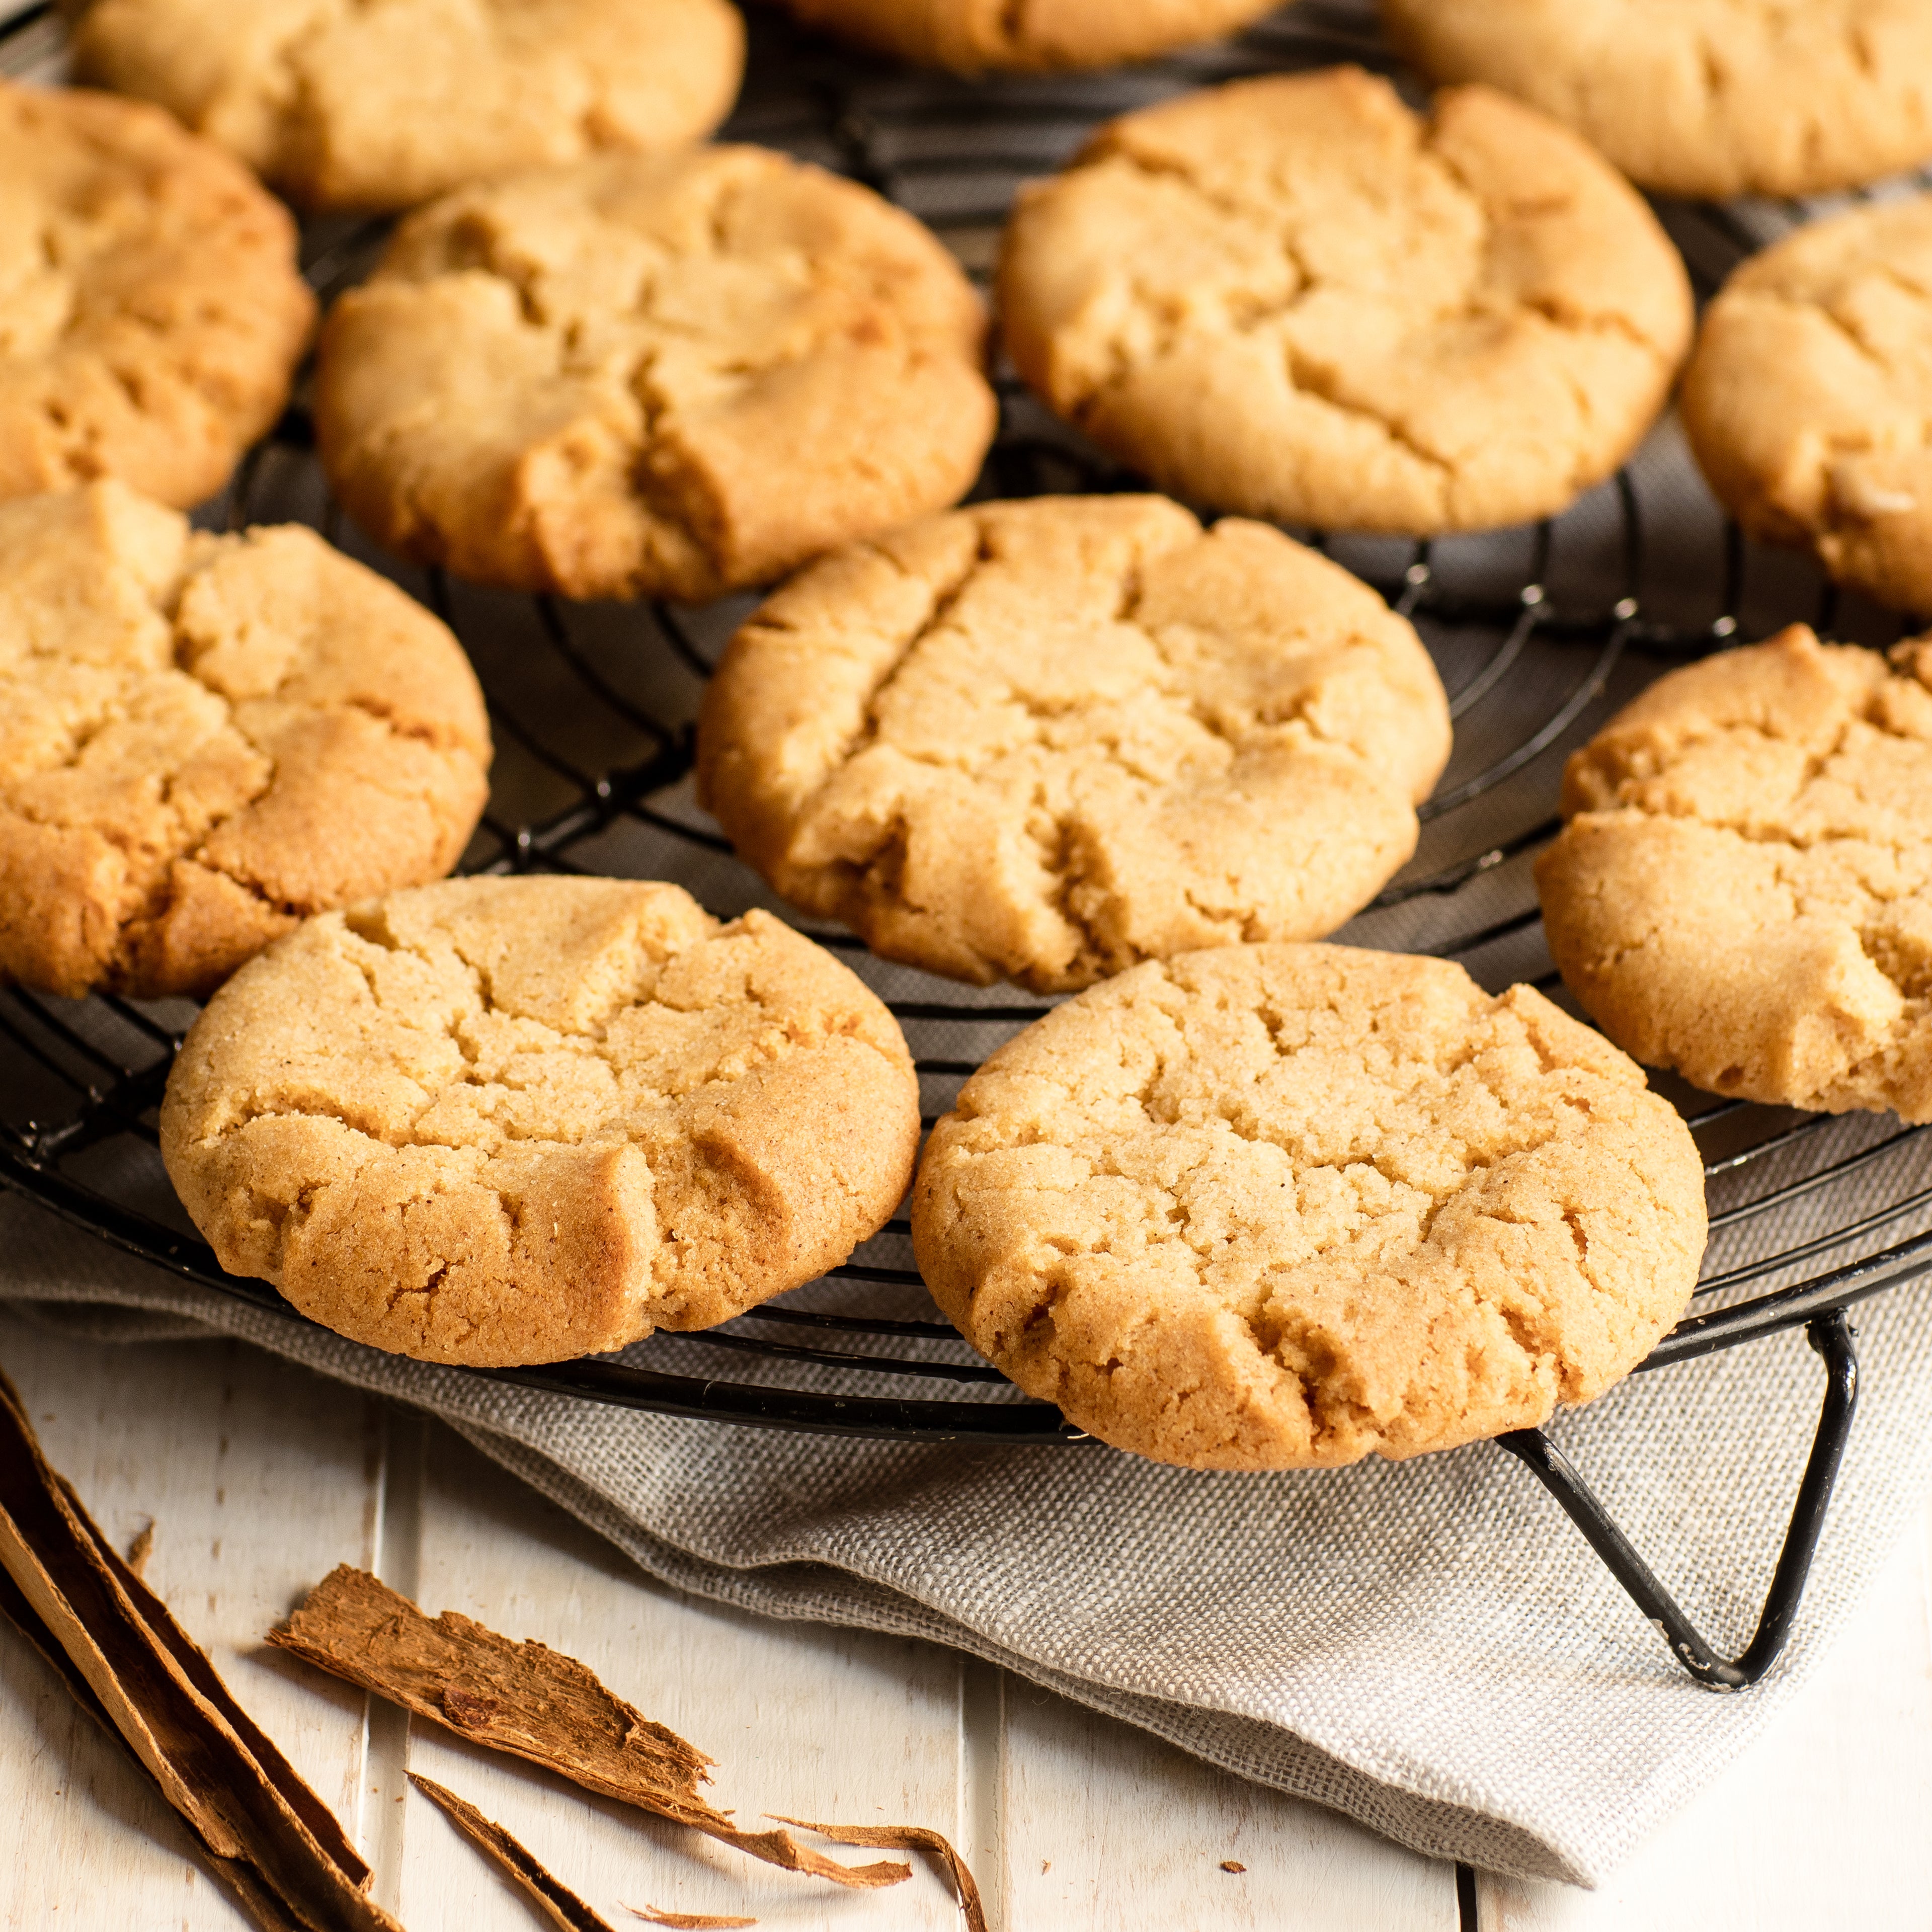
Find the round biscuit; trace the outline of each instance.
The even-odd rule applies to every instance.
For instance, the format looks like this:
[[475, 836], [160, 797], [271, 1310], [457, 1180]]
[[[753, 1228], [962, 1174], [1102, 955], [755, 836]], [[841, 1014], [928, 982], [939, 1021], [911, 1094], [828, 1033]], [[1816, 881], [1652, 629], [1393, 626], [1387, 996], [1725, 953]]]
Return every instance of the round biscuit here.
[[1397, 46], [1437, 82], [1484, 82], [1508, 92], [1572, 127], [1639, 184], [1667, 194], [1717, 199], [1748, 193], [1792, 197], [1853, 186], [1917, 164], [1932, 155], [1932, 8], [1916, 0], [1382, 0], [1384, 23]]
[[496, 1366], [550, 1361], [616, 1349], [659, 1329], [706, 1328], [824, 1273], [885, 1222], [909, 1181], [920, 1130], [916, 1076], [895, 1021], [848, 968], [782, 923], [757, 910], [722, 926], [673, 885], [530, 876], [448, 880], [310, 920], [249, 964], [215, 996], [186, 1039], [170, 1076], [160, 1120], [163, 1159], [188, 1212], [230, 1270], [267, 1278], [302, 1312], [360, 1342], [425, 1360]]
[[1642, 1360], [1682, 1312], [1696, 1280], [1706, 1231], [1701, 1160], [1687, 1126], [1622, 1052], [1523, 986], [1492, 998], [1450, 962], [1328, 946], [1240, 945], [1142, 965], [1060, 1006], [1001, 1048], [970, 1078], [932, 1136], [914, 1189], [913, 1241], [934, 1298], [971, 1342], [1022, 1388], [1106, 1442], [1165, 1462], [1204, 1468], [1279, 1470], [1413, 1455], [1544, 1422], [1556, 1406], [1591, 1400]]
[[374, 278], [333, 306], [320, 344], [314, 410], [322, 463], [344, 507], [387, 548], [480, 582], [583, 598], [667, 595], [696, 602], [772, 579], [823, 550], [955, 502], [972, 483], [994, 432], [997, 405], [982, 372], [984, 305], [934, 235], [866, 188], [770, 151], [728, 146], [665, 157], [610, 156], [458, 191], [404, 222]]
[[1932, 614], [1932, 195], [1862, 208], [1804, 227], [1738, 266], [1706, 310], [1680, 392], [1679, 410], [1694, 454], [1715, 494], [1750, 534], [1763, 540], [1810, 548], [1834, 578], [1897, 608]]
[[294, 200], [311, 208], [404, 209], [471, 181], [524, 167], [568, 162], [602, 150], [669, 150], [707, 135], [730, 110], [742, 73], [745, 29], [728, 0], [389, 0], [379, 5], [319, 0], [93, 0], [74, 28], [72, 56], [81, 77], [162, 104], [190, 127], [221, 143]]
[[1228, 34], [1275, 8], [1279, 0], [1031, 0], [1018, 7], [1009, 0], [785, 0], [791, 12], [805, 24], [832, 32], [887, 56], [970, 75], [989, 71], [1030, 71], [1102, 68], [1142, 59]]
[[1932, 1121], [1932, 640], [1912, 640], [1890, 653], [1821, 644], [1799, 625], [1761, 644], [1730, 650], [1669, 674], [1645, 691], [1568, 760], [1562, 796], [1565, 826], [1536, 868], [1550, 950], [1568, 985], [1608, 1035], [1641, 1062], [1674, 1069], [1699, 1086], [1726, 1096], [1823, 1111], [1895, 1111], [1906, 1121]]
[[160, 501], [186, 509], [220, 490], [244, 448], [274, 424], [314, 323], [316, 302], [296, 268], [296, 230], [286, 209], [217, 146], [188, 133], [158, 108], [83, 89], [28, 87], [0, 80], [0, 499], [64, 489], [104, 476], [117, 477]]
[[296, 525], [221, 536], [191, 532], [184, 518], [112, 482], [0, 505], [0, 976], [68, 997], [103, 988], [142, 998], [204, 994], [304, 914], [443, 875], [460, 856], [486, 802], [490, 745], [483, 698], [465, 655], [446, 627], [394, 586]]
[[1302, 938], [1328, 933], [1360, 909], [1414, 850], [1417, 812], [1448, 758], [1450, 728], [1442, 685], [1412, 627], [1348, 572], [1268, 526], [1229, 518], [1208, 530], [1180, 506], [1155, 496], [1108, 496], [976, 504], [838, 552], [799, 575], [766, 603], [734, 637], [706, 691], [698, 727], [698, 792], [746, 859], [794, 904], [848, 922], [883, 955], [980, 983], [1006, 976], [1041, 992], [1079, 987], [1146, 958], [1245, 938]]
[[1628, 458], [1660, 412], [1691, 335], [1691, 296], [1681, 260], [1640, 196], [1574, 135], [1535, 110], [1480, 86], [1447, 90], [1420, 116], [1382, 80], [1348, 67], [1238, 82], [1166, 100], [1103, 127], [1064, 172], [1022, 191], [1005, 241], [998, 284], [1006, 346], [1020, 373], [1053, 409], [1114, 456], [1185, 500], [1294, 524], [1420, 535], [1504, 526], [1556, 514]]

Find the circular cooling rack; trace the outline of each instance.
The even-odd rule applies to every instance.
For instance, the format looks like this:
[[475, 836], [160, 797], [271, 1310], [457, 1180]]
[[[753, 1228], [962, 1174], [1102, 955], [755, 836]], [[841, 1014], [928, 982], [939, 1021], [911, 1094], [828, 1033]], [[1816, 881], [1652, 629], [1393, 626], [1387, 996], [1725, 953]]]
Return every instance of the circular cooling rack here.
[[[1882, 646], [1913, 627], [1829, 586], [1805, 559], [1757, 549], [1720, 518], [1668, 422], [1624, 471], [1557, 520], [1504, 532], [1418, 544], [1294, 532], [1364, 576], [1418, 626], [1450, 693], [1456, 749], [1424, 820], [1418, 855], [1339, 938], [1456, 958], [1492, 990], [1523, 979], [1564, 1000], [1543, 944], [1528, 862], [1552, 836], [1562, 758], [1634, 692], [1670, 665], [1802, 620], [1836, 638]], [[722, 917], [773, 902], [692, 802], [692, 722], [705, 679], [750, 598], [707, 607], [582, 605], [480, 590], [377, 554], [328, 500], [301, 397], [199, 520], [219, 527], [301, 520], [405, 585], [457, 631], [484, 684], [497, 748], [491, 800], [463, 870], [574, 872], [674, 880]], [[1649, 1370], [1801, 1324], [1826, 1361], [1827, 1395], [1788, 1538], [1756, 1638], [1735, 1661], [1713, 1654], [1553, 1444], [1537, 1430], [1498, 1438], [1550, 1489], [1694, 1676], [1718, 1688], [1754, 1682], [1787, 1636], [1850, 1422], [1856, 1381], [1846, 1306], [1932, 1266], [1932, 1144], [1890, 1118], [1837, 1119], [1712, 1098], [1660, 1076], [1705, 1150], [1713, 1240], [1693, 1310], [1642, 1366]], [[1061, 164], [1096, 122], [1185, 88], [1249, 74], [1355, 60], [1407, 83], [1361, 5], [1307, 0], [1234, 40], [1151, 67], [1099, 75], [962, 82], [865, 61], [754, 9], [748, 83], [726, 136], [785, 148], [856, 178], [928, 221], [983, 281], [1015, 188]], [[527, 1370], [469, 1371], [547, 1390], [676, 1415], [873, 1437], [1030, 1445], [1087, 1440], [1052, 1407], [1024, 1399], [938, 1316], [913, 1264], [906, 1220], [898, 1217], [822, 1280], [700, 1335], [657, 1335], [617, 1354]], [[192, 1006], [101, 996], [70, 1001], [0, 990], [0, 1183], [188, 1280], [302, 1321], [266, 1283], [224, 1274], [174, 1201], [157, 1152], [156, 1108]], [[806, 928], [865, 976], [900, 1020], [916, 1057], [928, 1125], [988, 1052], [1048, 1006], [1006, 988], [974, 989], [877, 960], [848, 933]], [[1000, 430], [976, 496], [1144, 488], [1049, 417], [1002, 368]], [[1702, 299], [1741, 256], [1820, 209], [1816, 205], [1659, 206]], [[305, 272], [324, 301], [372, 265], [387, 224], [336, 220], [308, 232]], [[58, 78], [60, 37], [50, 7], [38, 7], [0, 31], [0, 71]]]

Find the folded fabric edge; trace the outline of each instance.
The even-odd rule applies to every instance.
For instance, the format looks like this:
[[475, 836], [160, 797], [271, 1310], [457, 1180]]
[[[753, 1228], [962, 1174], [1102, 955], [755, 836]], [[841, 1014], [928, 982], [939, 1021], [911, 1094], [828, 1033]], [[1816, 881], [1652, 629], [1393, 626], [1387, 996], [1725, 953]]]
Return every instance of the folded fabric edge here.
[[[1128, 1723], [1226, 1772], [1339, 1813], [1422, 1856], [1469, 1863], [1514, 1877], [1554, 1880], [1593, 1888], [1599, 1877], [1530, 1832], [1493, 1816], [1403, 1791], [1370, 1777], [1291, 1733], [1249, 1720], [1110, 1689], [1039, 1664], [872, 1580], [823, 1563], [795, 1563], [772, 1570], [742, 1572], [709, 1562], [628, 1523], [598, 1492], [520, 1442], [472, 1422], [443, 1418], [450, 1426], [483, 1454], [614, 1545], [648, 1575], [672, 1588], [775, 1620], [814, 1623], [934, 1642], [976, 1657], [1100, 1714]], [[1231, 1748], [1202, 1735], [1207, 1723], [1268, 1738], [1272, 1748], [1265, 1754]], [[1289, 1748], [1286, 1775], [1279, 1763], [1284, 1742]]]

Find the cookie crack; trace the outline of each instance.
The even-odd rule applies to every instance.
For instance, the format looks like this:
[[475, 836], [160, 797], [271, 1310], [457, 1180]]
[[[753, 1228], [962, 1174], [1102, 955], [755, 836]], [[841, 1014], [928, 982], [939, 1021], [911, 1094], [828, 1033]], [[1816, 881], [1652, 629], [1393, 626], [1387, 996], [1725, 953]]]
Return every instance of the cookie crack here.
[[[807, 822], [842, 772], [860, 754], [880, 740], [880, 701], [921, 645], [944, 628], [982, 568], [993, 559], [990, 535], [982, 525], [975, 553], [957, 578], [934, 586], [933, 599], [923, 617], [904, 638], [896, 640], [892, 656], [878, 667], [865, 693], [859, 727], [823, 760], [818, 785], [802, 797], [794, 811], [799, 821]], [[854, 548], [886, 562], [903, 578], [914, 574], [884, 545], [869, 538]], [[762, 626], [755, 617], [746, 628], [753, 632]]]
[[1453, 476], [1456, 466], [1419, 442], [1399, 417], [1360, 400], [1348, 398], [1340, 394], [1340, 371], [1322, 368], [1291, 340], [1281, 344], [1291, 386], [1342, 413], [1379, 428], [1392, 442], [1445, 481]]
[[[1150, 153], [1117, 140], [1096, 145], [1076, 169], [1118, 160], [1145, 178], [1176, 181], [1206, 207], [1246, 226], [1259, 247], [1275, 252], [1294, 278], [1294, 287], [1283, 297], [1226, 316], [1231, 333], [1246, 334], [1284, 320], [1336, 280], [1312, 267], [1290, 229], [1281, 228], [1267, 206], [1213, 185], [1181, 154]], [[1348, 417], [1376, 426], [1399, 448], [1446, 480], [1453, 480], [1460, 466], [1423, 442], [1400, 417], [1365, 400], [1341, 393], [1340, 372], [1324, 368], [1283, 333], [1284, 373], [1292, 388]], [[1437, 142], [1432, 122], [1417, 150], [1416, 160], [1440, 168], [1479, 226], [1472, 258], [1480, 266], [1454, 302], [1441, 306], [1430, 320], [1433, 328], [1495, 312], [1498, 291], [1485, 284], [1484, 268], [1492, 251], [1497, 225], [1493, 208]], [[1562, 334], [1617, 334], [1661, 364], [1675, 360], [1627, 314], [1614, 310], [1580, 311], [1550, 296], [1505, 290], [1508, 307], [1540, 315]], [[1109, 346], [1114, 367], [1066, 400], [1076, 422], [1087, 424], [1112, 394], [1132, 379], [1139, 361], [1118, 338]], [[1154, 359], [1161, 359], [1182, 335], [1200, 332], [1204, 325], [1168, 311], [1170, 306], [1136, 280], [1131, 284], [1133, 308], [1162, 324]]]

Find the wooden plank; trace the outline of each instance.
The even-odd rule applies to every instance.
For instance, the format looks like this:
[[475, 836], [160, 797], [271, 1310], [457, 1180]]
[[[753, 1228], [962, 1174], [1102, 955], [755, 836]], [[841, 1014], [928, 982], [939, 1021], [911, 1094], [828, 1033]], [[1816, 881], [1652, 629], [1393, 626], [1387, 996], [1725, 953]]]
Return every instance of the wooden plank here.
[[1484, 1876], [1479, 1884], [1479, 1923], [1484, 1932], [1762, 1932], [1828, 1924], [1904, 1928], [1932, 1922], [1932, 1510], [1929, 1512], [1816, 1676], [1742, 1761], [1692, 1803], [1596, 1892]]
[[[155, 1534], [146, 1574], [250, 1710], [326, 1802], [353, 1826], [362, 1763], [364, 1700], [346, 1688], [320, 1682], [259, 1641], [308, 1582], [340, 1558], [370, 1561], [382, 1421], [380, 1405], [233, 1342], [105, 1346], [70, 1340], [0, 1313], [0, 1362], [20, 1390], [49, 1456], [122, 1549], [152, 1520]], [[116, 1925], [231, 1928], [245, 1922], [193, 1860], [188, 1833], [11, 1628], [0, 1628], [0, 1843], [15, 1835], [0, 1896], [0, 1928]]]
[[1119, 1932], [1126, 1927], [1186, 1928], [1194, 1932], [1292, 1927], [1300, 1932], [1457, 1932], [1454, 1868], [1404, 1850], [1329, 1811], [1215, 1771], [1143, 1733], [1009, 1677], [1004, 1702], [1003, 1835], [1012, 1925], [1019, 1932]]
[[[961, 1660], [931, 1645], [754, 1619], [665, 1590], [575, 1521], [505, 1476], [451, 1432], [436, 1426], [430, 1436], [417, 1596], [428, 1610], [458, 1610], [516, 1639], [538, 1638], [580, 1659], [615, 1690], [718, 1760], [712, 1798], [749, 1822], [768, 1811], [859, 1824], [916, 1821], [962, 1840]], [[798, 1928], [878, 1927], [898, 1932], [951, 1932], [958, 1922], [947, 1887], [916, 1860], [912, 1880], [884, 1894], [856, 1894], [781, 1871], [415, 1723], [409, 1738], [410, 1767], [452, 1789], [508, 1829], [562, 1881], [616, 1924], [629, 1923], [623, 1904], [688, 1912], [754, 1915], [764, 1926]], [[409, 1793], [400, 1914], [413, 1932], [527, 1932], [529, 1911], [426, 1800]]]

